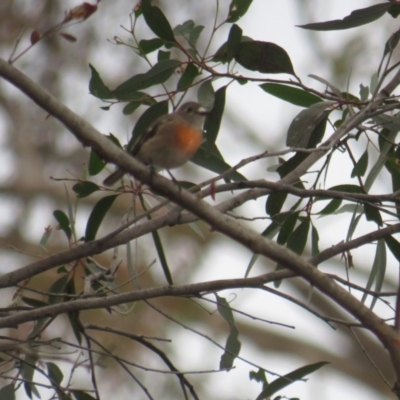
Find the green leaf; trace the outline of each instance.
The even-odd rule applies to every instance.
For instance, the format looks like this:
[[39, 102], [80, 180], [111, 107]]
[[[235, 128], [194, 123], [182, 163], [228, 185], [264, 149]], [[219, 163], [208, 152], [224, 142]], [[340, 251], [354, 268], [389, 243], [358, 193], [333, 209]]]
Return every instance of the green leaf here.
[[302, 379], [306, 376], [316, 371], [322, 367], [328, 364], [328, 362], [317, 362], [319, 363], [312, 364], [302, 367], [287, 374], [277, 379], [269, 384], [259, 395], [256, 400], [262, 400], [268, 398], [277, 392], [297, 381]]
[[388, 236], [384, 238], [384, 239], [389, 249], [398, 262], [400, 263], [400, 243], [392, 236]]
[[305, 91], [301, 89], [296, 88], [286, 85], [271, 83], [267, 83], [259, 85], [264, 91], [278, 98], [288, 102], [295, 105], [302, 107], [309, 107], [314, 104], [322, 101], [321, 98], [311, 93]]
[[319, 248], [319, 237], [318, 232], [314, 225], [312, 223], [311, 228], [312, 228], [311, 235], [312, 243], [312, 248], [311, 252], [312, 256], [318, 255], [320, 251]]
[[338, 185], [331, 187], [328, 189], [326, 190], [333, 191], [343, 192], [350, 193], [363, 193], [363, 191], [360, 186], [348, 184], [341, 184], [343, 185]]
[[[213, 56], [212, 61], [216, 62], [220, 62], [224, 64], [232, 60], [228, 60], [228, 41], [224, 42], [226, 43], [223, 43]], [[243, 35], [242, 34], [240, 42], [247, 42], [252, 41], [254, 40], [250, 37]], [[241, 82], [240, 77], [236, 77], [236, 78], [239, 83]]]
[[70, 222], [67, 216], [63, 211], [59, 210], [55, 210], [53, 213], [54, 218], [56, 219], [59, 225], [59, 229], [61, 229], [66, 235], [69, 240], [71, 237], [71, 231]]
[[310, 220], [307, 216], [293, 232], [289, 237], [287, 243], [287, 247], [294, 252], [299, 255], [303, 253], [305, 246], [307, 242], [308, 234], [310, 226]]
[[295, 227], [299, 217], [299, 212], [295, 212], [290, 214], [287, 218], [282, 224], [277, 240], [277, 244], [278, 243], [282, 245], [286, 243], [287, 243], [288, 239], [292, 233]]
[[103, 82], [99, 74], [95, 68], [90, 64], [89, 65], [89, 66], [91, 70], [91, 78], [89, 84], [89, 92], [94, 96], [101, 99], [109, 99], [113, 98], [112, 92], [110, 90]]
[[319, 214], [324, 215], [328, 215], [332, 214], [340, 207], [342, 203], [342, 199], [332, 199], [319, 213]]
[[293, 67], [289, 56], [285, 50], [276, 44], [268, 42], [256, 41], [250, 41], [244, 42], [242, 41], [238, 47], [238, 51], [235, 57], [236, 61], [245, 68], [253, 71], [257, 71], [263, 73], [286, 73], [295, 75]]
[[[203, 145], [196, 153], [191, 160], [193, 163], [218, 174], [222, 174], [229, 169], [231, 169], [231, 166], [225, 162], [219, 152], [215, 151], [215, 147], [210, 154]], [[227, 175], [226, 178], [235, 181], [248, 181], [243, 175], [236, 171], [233, 171]]]
[[211, 151], [215, 144], [219, 131], [223, 115], [225, 104], [226, 92], [227, 86], [223, 86], [215, 92], [215, 101], [213, 107], [207, 116], [204, 124], [204, 128], [206, 136], [206, 146], [207, 152], [211, 152]]
[[94, 176], [101, 172], [105, 166], [106, 164], [98, 155], [92, 148], [90, 154], [88, 166], [88, 169], [89, 175]]
[[287, 197], [287, 193], [283, 192], [272, 192], [268, 197], [266, 203], [266, 213], [272, 217], [279, 213], [280, 212], [285, 201]]
[[[332, 102], [320, 102], [312, 105], [308, 108], [300, 112], [293, 120], [288, 130], [286, 144], [291, 147], [309, 148], [313, 138], [314, 145], [311, 147], [315, 147], [323, 137], [317, 138], [315, 137], [320, 135], [320, 129], [316, 129], [325, 124], [331, 110], [327, 110], [332, 104]], [[318, 139], [316, 143], [314, 141]]]
[[72, 189], [76, 193], [78, 198], [82, 198], [86, 197], [100, 189], [98, 185], [92, 182], [88, 181], [83, 181], [85, 182], [80, 182], [74, 185]]
[[210, 110], [214, 107], [215, 99], [215, 93], [212, 84], [211, 80], [207, 80], [200, 84], [197, 94], [198, 102], [203, 105], [206, 109]]
[[91, 241], [95, 239], [98, 229], [104, 217], [112, 205], [115, 200], [119, 195], [110, 195], [112, 196], [107, 196], [99, 200], [93, 209], [90, 215], [86, 226], [85, 235], [85, 242]]
[[399, 42], [400, 38], [400, 29], [398, 30], [392, 34], [388, 40], [385, 45], [383, 56], [384, 57], [385, 56], [394, 50], [397, 46]]
[[[370, 290], [375, 281], [375, 291], [379, 292], [382, 288], [386, 270], [386, 248], [384, 239], [378, 240], [374, 261], [368, 280], [366, 287], [367, 290]], [[371, 310], [372, 310], [377, 300], [377, 296], [374, 296], [371, 303]], [[368, 295], [365, 292], [360, 302], [364, 303]]]
[[124, 101], [140, 101], [144, 102], [148, 100], [149, 95], [138, 92], [140, 90], [159, 84], [163, 83], [169, 79], [176, 70], [182, 63], [176, 60], [162, 60], [153, 66], [148, 72], [135, 75], [121, 84], [112, 92], [115, 98]]
[[233, 362], [240, 352], [241, 344], [238, 338], [239, 335], [237, 327], [236, 327], [232, 310], [229, 304], [226, 299], [215, 294], [217, 302], [217, 309], [219, 313], [225, 320], [229, 325], [230, 329], [230, 333], [227, 339], [224, 353], [221, 357], [220, 362], [220, 369], [231, 369], [233, 366]]
[[238, 25], [234, 24], [231, 27], [228, 38], [227, 45], [227, 61], [230, 62], [235, 57], [238, 52], [242, 37], [242, 30]]
[[24, 381], [24, 388], [27, 395], [31, 400], [33, 394], [40, 399], [40, 396], [35, 384], [30, 382], [33, 382], [33, 378], [35, 371], [35, 366], [37, 362], [38, 358], [36, 353], [32, 353], [25, 356], [25, 360], [21, 360], [21, 374]]
[[152, 38], [154, 39], [146, 40], [141, 40], [139, 43], [139, 49], [142, 54], [148, 54], [158, 49], [163, 46], [164, 43], [162, 39], [156, 38]]
[[219, 369], [232, 369], [235, 358], [239, 355], [241, 347], [241, 343], [238, 339], [239, 335], [238, 331], [234, 330], [230, 332], [230, 333], [227, 339], [225, 347], [225, 351], [221, 357], [220, 362]]
[[376, 20], [385, 14], [392, 5], [389, 3], [381, 3], [365, 8], [356, 10], [341, 20], [334, 20], [317, 23], [313, 23], [304, 25], [298, 25], [298, 27], [306, 29], [321, 31], [327, 31], [348, 29], [356, 27], [367, 24]]
[[377, 225], [381, 227], [383, 224], [382, 218], [379, 210], [375, 207], [369, 204], [364, 204], [364, 210], [367, 221], [373, 221], [378, 224]]
[[90, 394], [85, 392], [82, 390], [72, 390], [70, 391], [75, 398], [77, 400], [96, 400], [96, 398], [91, 396]]
[[160, 61], [169, 60], [171, 57], [171, 53], [172, 52], [168, 51], [159, 50], [157, 57], [157, 61], [160, 62]]
[[229, 11], [228, 16], [226, 21], [230, 23], [236, 22], [237, 21], [244, 15], [245, 15], [252, 2], [252, 0], [232, 0], [230, 5], [229, 7]]
[[360, 84], [360, 95], [361, 101], [366, 101], [368, 98], [370, 93], [369, 91], [369, 87], [364, 85]]
[[396, 17], [400, 15], [400, 4], [394, 0], [388, 0], [392, 3], [388, 11], [388, 13], [394, 18], [398, 18]]
[[58, 296], [64, 294], [65, 294], [67, 284], [69, 280], [69, 278], [68, 274], [64, 274], [52, 284], [48, 291], [49, 292], [48, 299], [48, 303], [50, 304], [54, 304], [59, 303], [63, 301], [63, 296]]
[[[158, 231], [152, 231], [152, 236], [161, 265], [164, 273], [164, 275], [169, 285], [173, 285], [173, 281], [164, 250]], [[145, 202], [143, 196], [140, 196], [140, 201], [144, 211], [147, 211], [146, 203]], [[148, 220], [152, 220], [151, 214], [146, 217]]]
[[[82, 329], [82, 324], [79, 319], [79, 313], [77, 312], [71, 312], [67, 314], [70, 324], [78, 343], [81, 344], [82, 342], [82, 337], [81, 333]], [[72, 282], [72, 281], [73, 280], [69, 281]]]
[[178, 83], [177, 87], [178, 91], [185, 90], [187, 90], [192, 84], [194, 80], [199, 74], [198, 68], [192, 63], [189, 63], [186, 67], [186, 68], [178, 82]]
[[57, 365], [51, 362], [47, 362], [46, 364], [48, 372], [48, 374], [52, 382], [56, 383], [56, 385], [60, 385], [64, 376], [63, 375], [63, 374]]
[[215, 295], [217, 302], [217, 308], [218, 312], [225, 320], [229, 325], [232, 328], [237, 330], [234, 319], [233, 313], [231, 308], [229, 304], [226, 299], [215, 294]]
[[33, 306], [31, 307], [38, 308], [43, 307], [48, 305], [49, 304], [45, 302], [37, 299], [26, 297], [22, 296], [21, 300], [28, 305]]
[[195, 49], [196, 44], [200, 35], [204, 28], [202, 25], [196, 26], [193, 20], [189, 20], [182, 23], [184, 24], [178, 25], [174, 28], [173, 32], [176, 36], [180, 36], [184, 37], [192, 48], [193, 49]]
[[168, 42], [175, 42], [174, 34], [170, 25], [167, 19], [161, 10], [157, 7], [151, 5], [151, 0], [142, 0], [142, 10], [144, 18], [149, 28], [160, 38]]
[[14, 386], [14, 383], [11, 383], [7, 385], [2, 387], [0, 390], [0, 398], [3, 399], [11, 400], [15, 400], [15, 392], [16, 390]]
[[360, 158], [355, 165], [352, 171], [351, 176], [353, 178], [357, 176], [358, 177], [363, 177], [366, 172], [368, 165], [368, 149], [366, 149], [362, 156]]

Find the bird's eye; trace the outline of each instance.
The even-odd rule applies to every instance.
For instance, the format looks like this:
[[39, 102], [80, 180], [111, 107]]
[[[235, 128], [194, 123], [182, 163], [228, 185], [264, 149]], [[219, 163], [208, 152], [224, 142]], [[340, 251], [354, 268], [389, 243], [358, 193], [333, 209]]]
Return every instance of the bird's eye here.
[[193, 112], [193, 108], [192, 107], [188, 107], [187, 110], [188, 114], [189, 113]]

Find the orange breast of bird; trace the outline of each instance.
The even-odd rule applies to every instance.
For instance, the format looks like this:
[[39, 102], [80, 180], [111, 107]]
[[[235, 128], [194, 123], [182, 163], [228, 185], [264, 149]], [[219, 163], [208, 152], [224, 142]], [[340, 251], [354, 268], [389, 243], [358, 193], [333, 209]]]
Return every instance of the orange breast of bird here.
[[203, 133], [201, 130], [193, 128], [186, 125], [179, 127], [176, 132], [176, 138], [178, 146], [181, 151], [191, 156], [195, 154], [202, 142], [203, 137]]

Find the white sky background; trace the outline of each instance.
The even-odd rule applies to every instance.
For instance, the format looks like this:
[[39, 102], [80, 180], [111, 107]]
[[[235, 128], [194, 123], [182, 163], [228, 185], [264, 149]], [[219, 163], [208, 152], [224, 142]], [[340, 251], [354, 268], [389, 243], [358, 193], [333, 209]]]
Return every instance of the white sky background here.
[[[308, 32], [294, 26], [307, 23], [342, 18], [355, 9], [368, 6], [372, 2], [365, 0], [309, 0], [316, 7], [313, 11], [316, 20], [310, 21], [298, 12], [297, 0], [283, 0], [277, 1], [255, 0], [246, 16], [236, 23], [243, 29], [243, 34], [257, 40], [274, 42], [284, 48], [290, 56], [296, 72], [307, 85], [323, 90], [322, 85], [306, 76], [313, 73], [329, 80], [329, 59], [323, 64], [316, 58], [309, 40]], [[223, 122], [217, 143], [228, 163], [235, 164], [244, 158], [269, 149], [275, 150], [284, 148], [285, 133], [294, 117], [301, 109], [266, 94], [254, 83], [243, 86], [232, 84], [227, 91], [226, 117]], [[297, 326], [294, 332], [282, 328], [282, 335], [301, 335], [307, 340], [311, 338], [325, 348], [329, 346], [335, 353], [341, 349], [341, 338], [320, 321], [281, 299], [248, 291], [238, 292], [233, 307], [258, 315], [255, 304], [260, 304], [260, 312], [264, 318]], [[115, 47], [105, 41], [116, 36], [127, 37], [118, 25], [129, 25], [128, 14], [134, 2], [119, 1], [113, 16], [102, 15], [100, 2], [98, 13], [90, 18], [98, 18], [106, 29], [100, 33], [98, 48], [91, 54], [90, 61], [99, 71], [105, 81], [121, 82], [132, 75], [143, 71], [130, 71], [126, 59], [127, 49]], [[65, 85], [67, 91], [63, 100], [73, 110], [82, 116], [90, 112], [90, 122], [103, 133], [121, 131], [120, 139], [127, 138], [132, 128], [132, 119], [124, 118], [117, 106], [107, 113], [99, 109], [100, 102], [86, 92], [90, 73], [84, 76], [74, 71], [64, 78], [75, 85]], [[282, 392], [287, 396], [297, 396], [304, 400], [321, 399], [328, 400], [376, 399], [377, 394], [341, 376], [331, 373], [328, 366], [319, 373], [311, 375], [309, 381], [291, 386]], [[250, 252], [226, 240], [216, 240], [207, 250], [198, 271], [193, 271], [192, 282], [243, 276], [251, 256]], [[369, 43], [368, 54], [375, 54], [370, 62], [355, 65], [350, 77], [350, 91], [357, 95], [359, 82], [369, 85], [369, 78], [377, 69], [382, 51], [379, 46], [389, 36], [379, 28], [379, 24], [395, 24], [388, 14], [376, 22], [360, 28], [367, 35]], [[215, 374], [210, 384], [213, 388], [219, 387], [222, 393], [232, 393], [232, 399], [255, 398], [261, 386], [246, 379], [249, 367], [237, 361], [237, 369], [227, 374]], [[243, 343], [242, 356], [279, 373], [285, 374], [303, 365], [303, 360], [286, 359], [278, 354], [272, 359], [259, 359], [259, 352], [247, 343]], [[321, 236], [320, 249], [327, 248], [343, 239], [342, 223], [339, 218], [327, 218], [316, 221], [320, 226], [329, 224], [329, 234]], [[354, 34], [354, 30], [335, 32], [320, 32], [317, 38], [333, 51], [340, 52], [342, 42]], [[27, 235], [38, 242], [45, 226], [53, 222], [51, 212], [44, 216], [43, 209], [38, 207], [38, 212], [32, 217], [31, 230]], [[278, 175], [265, 171], [271, 161], [262, 161], [245, 169], [243, 173], [248, 177], [278, 180]], [[195, 335], [188, 347], [200, 356], [204, 354], [214, 354], [216, 366], [221, 355], [214, 348], [200, 343]], [[264, 198], [256, 202], [247, 203], [238, 214], [258, 216], [263, 215], [265, 202]], [[343, 162], [343, 170], [329, 175], [329, 186], [350, 181], [349, 165]], [[194, 175], [199, 182], [210, 174], [191, 167], [177, 172], [177, 178], [183, 178], [186, 172]], [[70, 139], [71, 135], [67, 132], [62, 142], [65, 151], [74, 151], [75, 146]], [[176, 24], [184, 22], [178, 6], [174, 16], [168, 15]], [[357, 234], [375, 229], [373, 224], [361, 224]], [[262, 221], [251, 225], [254, 229], [263, 230], [268, 222]], [[70, 8], [80, 3], [72, 0], [65, 2], [65, 9]], [[264, 263], [255, 265], [256, 272], [264, 271]], [[231, 1], [221, 0], [221, 9], [225, 8]], [[5, 223], [6, 213], [0, 216], [0, 226]], [[255, 136], [257, 140], [250, 143], [247, 135]], [[377, 184], [376, 191], [385, 191], [385, 187]], [[367, 255], [369, 261], [373, 259], [373, 248]], [[145, 39], [155, 36], [149, 32]], [[175, 257], [168, 255], [172, 264]], [[234, 123], [229, 121], [229, 117], [233, 118]], [[350, 53], [342, 57], [351, 57]], [[40, 67], [40, 60], [35, 61]], [[49, 217], [49, 222], [42, 223]]]

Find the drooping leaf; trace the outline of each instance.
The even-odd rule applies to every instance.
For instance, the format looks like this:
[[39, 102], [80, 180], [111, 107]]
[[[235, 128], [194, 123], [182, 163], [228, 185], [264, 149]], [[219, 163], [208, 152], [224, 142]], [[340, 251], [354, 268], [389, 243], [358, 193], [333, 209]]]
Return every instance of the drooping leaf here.
[[268, 197], [266, 203], [266, 213], [272, 217], [279, 213], [287, 197], [287, 193], [283, 192], [272, 192]]
[[119, 195], [112, 195], [104, 197], [97, 202], [92, 211], [90, 215], [86, 226], [85, 235], [85, 242], [93, 241], [95, 238], [98, 230], [104, 217], [105, 216], [115, 200]]
[[389, 249], [398, 262], [400, 263], [400, 243], [392, 236], [388, 236], [384, 239]]
[[98, 155], [92, 148], [90, 154], [89, 158], [88, 169], [89, 175], [94, 176], [101, 172], [105, 166], [106, 164]]
[[185, 70], [182, 75], [178, 82], [177, 88], [179, 91], [183, 90], [187, 90], [192, 84], [194, 80], [199, 74], [198, 68], [192, 63], [190, 63], [186, 66]]
[[307, 242], [310, 225], [310, 220], [307, 216], [293, 232], [289, 237], [287, 243], [287, 247], [299, 255], [303, 253], [305, 246]]
[[141, 102], [135, 101], [130, 101], [123, 109], [123, 114], [125, 115], [129, 115], [133, 113], [141, 104]]
[[32, 352], [32, 354], [27, 354], [25, 358], [21, 362], [21, 374], [24, 381], [24, 388], [27, 396], [32, 400], [32, 395], [36, 396], [36, 397], [40, 398], [40, 395], [36, 386], [34, 382], [33, 378], [35, 371], [35, 367], [38, 360], [37, 354]]
[[49, 296], [48, 294], [49, 301], [48, 299], [49, 304], [54, 304], [59, 303], [63, 301], [63, 296], [62, 296], [66, 291], [66, 287], [69, 280], [68, 274], [64, 274], [51, 285], [49, 289]]
[[50, 377], [51, 381], [55, 383], [57, 385], [56, 386], [61, 384], [63, 377], [64, 377], [63, 374], [59, 368], [56, 364], [51, 362], [47, 362], [46, 364], [49, 377]]
[[232, 368], [234, 361], [239, 354], [241, 347], [241, 343], [238, 338], [239, 334], [237, 330], [232, 330], [229, 335], [226, 342], [225, 347], [225, 351], [221, 357], [220, 362], [219, 368], [228, 370]]
[[[152, 236], [153, 240], [158, 256], [161, 265], [164, 273], [164, 275], [169, 285], [173, 285], [173, 281], [171, 272], [170, 271], [164, 249], [158, 231], [152, 231]], [[144, 211], [148, 211], [147, 210], [146, 204], [142, 195], [140, 195], [139, 198]], [[152, 219], [151, 215], [148, 215], [146, 219], [150, 220]]]
[[142, 0], [142, 10], [144, 18], [147, 24], [152, 31], [160, 38], [168, 42], [175, 42], [174, 34], [170, 25], [167, 19], [161, 10], [157, 7], [151, 5], [151, 0]]
[[109, 88], [104, 84], [99, 74], [95, 68], [90, 64], [89, 65], [91, 72], [91, 78], [89, 84], [89, 92], [94, 96], [101, 99], [109, 99], [113, 98], [113, 95]]
[[322, 102], [321, 98], [313, 94], [297, 88], [286, 85], [271, 83], [266, 83], [259, 86], [266, 92], [276, 97], [295, 105], [302, 107], [309, 107], [316, 103]]
[[298, 27], [306, 29], [321, 31], [327, 31], [348, 29], [356, 27], [367, 24], [376, 20], [385, 14], [392, 5], [389, 3], [380, 3], [366, 8], [355, 10], [351, 14], [340, 20], [334, 20], [317, 23], [312, 23], [304, 25], [298, 25]]
[[368, 165], [368, 149], [366, 149], [362, 156], [360, 158], [355, 165], [352, 171], [351, 176], [353, 178], [357, 176], [358, 177], [363, 177], [366, 172]]
[[74, 185], [72, 189], [76, 193], [78, 198], [82, 198], [86, 197], [100, 189], [98, 185], [92, 182], [88, 181], [83, 181], [85, 182], [80, 182]]
[[382, 216], [381, 216], [380, 212], [377, 208], [372, 205], [368, 204], [364, 204], [364, 210], [367, 221], [374, 221], [377, 225], [381, 227], [383, 224]]
[[244, 42], [242, 41], [239, 45], [235, 60], [246, 69], [263, 73], [286, 73], [295, 75], [293, 67], [289, 56], [283, 48], [273, 43], [260, 41], [248, 41]]
[[242, 30], [238, 25], [234, 24], [231, 27], [228, 38], [227, 45], [227, 61], [230, 62], [235, 57], [238, 52], [242, 37]]
[[66, 235], [69, 240], [71, 237], [72, 232], [71, 230], [69, 218], [67, 216], [63, 211], [59, 210], [54, 210], [53, 215], [57, 221], [59, 225], [59, 227]]
[[277, 238], [277, 243], [283, 245], [285, 244], [292, 233], [295, 227], [299, 217], [299, 211], [296, 212], [292, 213], [291, 213], [284, 222], [283, 222]]
[[286, 144], [291, 147], [309, 148], [311, 140], [313, 139], [314, 148], [322, 139], [322, 137], [317, 138], [316, 132], [320, 136], [321, 131], [316, 129], [326, 121], [331, 110], [327, 109], [333, 104], [330, 102], [320, 102], [312, 105], [308, 108], [300, 112], [294, 119], [288, 129]]
[[318, 255], [320, 251], [319, 248], [319, 235], [317, 230], [313, 224], [311, 226], [312, 229], [311, 234], [312, 243], [311, 241], [311, 252], [312, 256]]
[[225, 101], [226, 93], [227, 86], [223, 86], [215, 92], [215, 99], [213, 107], [207, 116], [204, 124], [204, 128], [206, 135], [206, 148], [209, 153], [211, 150], [214, 146], [219, 132], [220, 126], [222, 119], [225, 105]]
[[[376, 251], [374, 260], [368, 280], [366, 287], [367, 290], [371, 290], [373, 284], [376, 283], [374, 288], [376, 292], [380, 291], [382, 287], [385, 275], [386, 269], [386, 248], [384, 239], [380, 239], [377, 243]], [[373, 297], [371, 304], [371, 308], [372, 310], [377, 300], [377, 297]], [[368, 295], [367, 293], [364, 293], [360, 302], [364, 303]]]
[[227, 339], [224, 353], [221, 357], [220, 362], [220, 369], [231, 369], [233, 366], [233, 362], [240, 352], [241, 344], [238, 338], [239, 334], [238, 330], [235, 324], [233, 313], [229, 304], [226, 299], [215, 294], [217, 301], [217, 309], [219, 313], [225, 320], [229, 325], [230, 329], [230, 333]]

